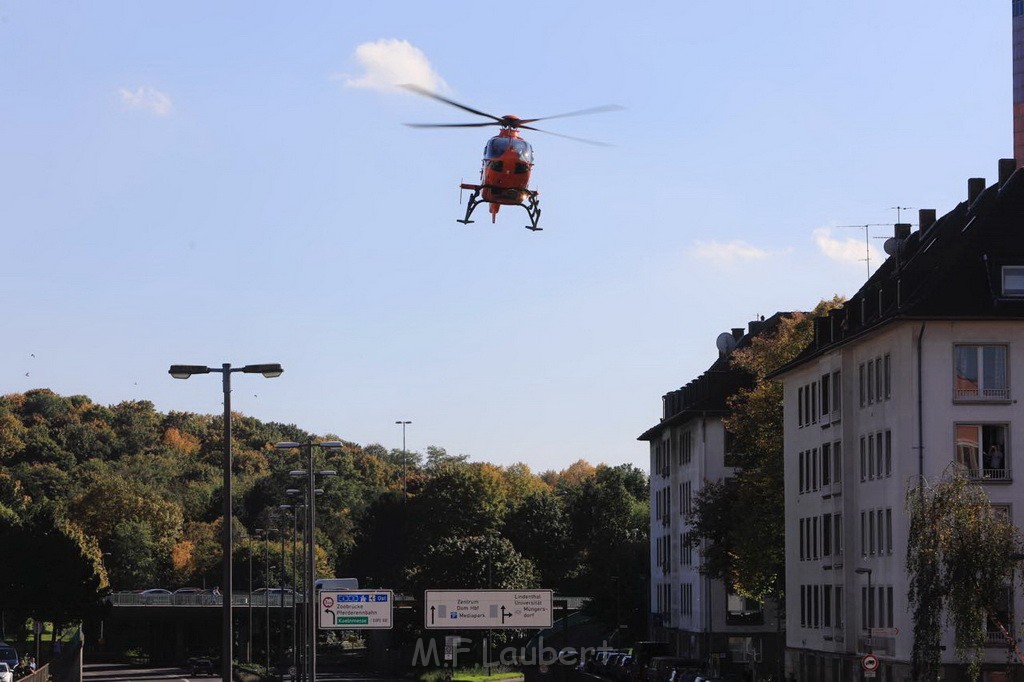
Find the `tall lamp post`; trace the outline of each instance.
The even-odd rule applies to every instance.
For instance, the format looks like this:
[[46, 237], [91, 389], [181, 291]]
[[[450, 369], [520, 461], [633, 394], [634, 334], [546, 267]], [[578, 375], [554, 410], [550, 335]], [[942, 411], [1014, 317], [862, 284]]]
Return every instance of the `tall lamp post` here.
[[[293, 586], [292, 609], [292, 665], [297, 677], [299, 673], [298, 634], [298, 625], [297, 612], [298, 596], [300, 591], [299, 574], [297, 566], [297, 559], [298, 555], [296, 550], [298, 521], [300, 510], [304, 510], [304, 504], [297, 503], [290, 505], [279, 505], [280, 509], [290, 509], [292, 513], [293, 526], [292, 541], [292, 580]], [[285, 491], [289, 496], [301, 494], [299, 489], [289, 489]]]
[[314, 471], [314, 447], [326, 450], [335, 450], [343, 446], [340, 441], [329, 441], [317, 442], [309, 441], [305, 443], [291, 442], [276, 443], [278, 449], [304, 449], [306, 457], [306, 469], [289, 471], [289, 475], [294, 478], [305, 478], [307, 483], [306, 500], [306, 535], [308, 539], [306, 557], [307, 612], [305, 622], [309, 633], [307, 641], [308, 653], [306, 664], [309, 682], [316, 682], [317, 609], [313, 605], [316, 598], [315, 588], [316, 574], [315, 499], [317, 494], [323, 492], [316, 489], [316, 476], [327, 477], [336, 476], [337, 472], [333, 470]]
[[231, 442], [231, 411], [230, 406], [231, 374], [236, 372], [260, 374], [267, 378], [279, 377], [283, 372], [281, 365], [276, 363], [248, 365], [233, 368], [230, 363], [225, 363], [219, 368], [197, 365], [171, 365], [168, 372], [175, 379], [187, 379], [194, 374], [207, 374], [213, 372], [222, 374], [224, 415], [223, 478], [222, 581], [223, 586], [221, 668], [221, 675], [223, 682], [232, 682], [233, 652], [233, 626], [232, 605], [233, 593], [232, 538], [232, 501], [231, 478], [232, 463]]
[[403, 493], [407, 495], [407, 465], [406, 436], [406, 426], [413, 422], [406, 420], [397, 420], [394, 424], [402, 426], [402, 436], [403, 478]]
[[867, 575], [867, 599], [862, 602], [864, 609], [863, 616], [868, 634], [868, 653], [873, 655], [873, 644], [872, 629], [873, 625], [874, 597], [872, 590], [872, 569], [860, 567], [854, 570], [855, 574]]

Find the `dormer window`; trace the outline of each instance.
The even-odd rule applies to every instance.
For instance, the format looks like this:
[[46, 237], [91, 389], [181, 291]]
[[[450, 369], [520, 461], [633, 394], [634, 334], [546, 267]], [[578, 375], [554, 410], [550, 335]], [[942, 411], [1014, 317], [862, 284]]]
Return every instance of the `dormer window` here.
[[1024, 297], [1024, 265], [1016, 265], [1012, 266], [1002, 266], [1002, 294], [1006, 297]]

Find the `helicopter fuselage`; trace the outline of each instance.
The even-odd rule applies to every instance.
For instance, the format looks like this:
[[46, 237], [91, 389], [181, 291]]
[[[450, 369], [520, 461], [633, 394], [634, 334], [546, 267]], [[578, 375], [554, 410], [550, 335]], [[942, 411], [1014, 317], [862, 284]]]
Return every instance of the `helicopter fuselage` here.
[[[500, 131], [498, 135], [490, 139], [485, 146], [481, 171], [481, 197], [483, 201], [497, 205], [519, 205], [525, 202], [529, 193], [528, 186], [534, 160], [533, 149], [527, 141], [521, 138], [515, 129], [508, 128]], [[491, 213], [496, 215], [498, 206], [491, 206]]]

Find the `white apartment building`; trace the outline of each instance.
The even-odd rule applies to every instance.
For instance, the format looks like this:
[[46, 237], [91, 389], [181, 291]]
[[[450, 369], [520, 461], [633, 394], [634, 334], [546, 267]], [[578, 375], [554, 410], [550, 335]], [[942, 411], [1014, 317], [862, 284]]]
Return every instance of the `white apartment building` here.
[[705, 373], [682, 388], [664, 395], [662, 420], [638, 438], [650, 442], [650, 573], [651, 638], [672, 643], [676, 655], [705, 663], [711, 661], [719, 670], [748, 671], [755, 667], [767, 670], [776, 670], [781, 632], [774, 604], [756, 604], [731, 593], [723, 583], [700, 574], [701, 550], [686, 543], [689, 528], [685, 520], [704, 481], [720, 481], [730, 477], [739, 461], [721, 419], [729, 413], [725, 401], [740, 388], [752, 385], [751, 376], [730, 366], [730, 354], [734, 348], [746, 346], [754, 335], [776, 328], [780, 314], [766, 320], [751, 322], [747, 335], [741, 327], [718, 336], [719, 358]]
[[[918, 232], [900, 224], [886, 251], [892, 254], [843, 307], [816, 321], [813, 345], [774, 377], [784, 384], [786, 551], [786, 670], [801, 681], [861, 680], [863, 656], [871, 651], [880, 661], [877, 682], [908, 680], [913, 636], [905, 566], [908, 531], [904, 494], [921, 479], [939, 479], [952, 462], [960, 462], [1019, 527], [1024, 523], [1024, 476], [1013, 473], [1024, 468], [1024, 415], [1017, 401], [1024, 397], [1024, 171], [1013, 172], [1012, 161], [1000, 161], [1000, 182], [986, 189], [983, 178], [968, 181], [968, 199], [937, 221], [934, 211], [921, 211]], [[1024, 679], [1024, 669], [1007, 678], [1008, 641], [991, 623], [982, 681]], [[943, 680], [962, 680], [950, 632], [943, 636]], [[1008, 592], [1000, 620], [1019, 630], [1021, 600]]]

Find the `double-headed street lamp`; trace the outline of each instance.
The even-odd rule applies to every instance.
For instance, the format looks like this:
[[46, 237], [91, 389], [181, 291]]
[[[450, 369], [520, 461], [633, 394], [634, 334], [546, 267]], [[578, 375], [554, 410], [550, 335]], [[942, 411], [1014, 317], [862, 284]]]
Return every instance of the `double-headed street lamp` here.
[[315, 554], [316, 541], [315, 536], [315, 498], [319, 491], [316, 487], [316, 476], [326, 477], [338, 475], [335, 470], [314, 471], [313, 451], [315, 447], [327, 450], [334, 450], [342, 447], [341, 441], [329, 441], [317, 442], [309, 441], [305, 443], [291, 442], [276, 443], [278, 449], [305, 449], [306, 459], [306, 469], [289, 471], [289, 475], [294, 478], [305, 478], [307, 483], [306, 498], [306, 529], [307, 543], [306, 562], [306, 575], [307, 597], [305, 603], [308, 610], [305, 620], [305, 628], [308, 633], [307, 640], [308, 654], [306, 659], [307, 681], [315, 682], [316, 672], [317, 609], [313, 607], [313, 601], [316, 597], [315, 588], [316, 575]]
[[222, 629], [221, 674], [223, 682], [232, 682], [233, 646], [232, 597], [233, 593], [232, 538], [232, 501], [231, 478], [232, 464], [231, 441], [231, 411], [230, 406], [231, 374], [236, 372], [260, 374], [267, 378], [276, 378], [284, 372], [280, 364], [259, 364], [233, 368], [230, 363], [225, 363], [219, 368], [197, 365], [172, 365], [169, 369], [169, 374], [176, 379], [187, 379], [194, 374], [222, 373], [223, 382], [224, 428], [223, 473], [222, 584]]

